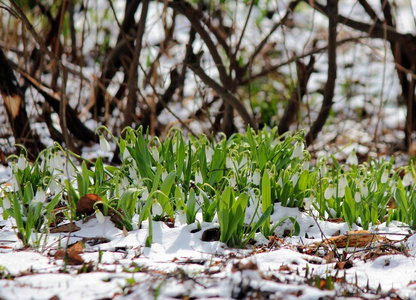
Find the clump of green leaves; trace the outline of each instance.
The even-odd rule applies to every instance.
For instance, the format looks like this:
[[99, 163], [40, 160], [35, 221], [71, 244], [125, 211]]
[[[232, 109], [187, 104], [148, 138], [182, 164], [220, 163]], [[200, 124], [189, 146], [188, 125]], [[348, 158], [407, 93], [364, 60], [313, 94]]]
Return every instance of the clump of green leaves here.
[[[25, 244], [29, 244], [34, 233], [47, 233], [49, 224], [54, 221], [53, 210], [59, 204], [66, 204], [64, 212], [68, 219], [75, 220], [82, 217], [76, 213], [79, 199], [88, 194], [97, 194], [100, 198], [101, 210], [96, 207], [97, 219], [103, 220], [102, 215], [116, 214], [121, 225], [127, 230], [141, 227], [144, 222], [148, 222], [147, 247], [152, 244], [152, 221], [175, 220], [177, 225], [203, 221], [220, 223], [220, 241], [232, 247], [244, 247], [259, 231], [266, 237], [272, 234], [282, 221], [271, 224], [270, 217], [276, 208], [275, 202], [285, 206], [303, 208], [322, 218], [343, 218], [351, 228], [356, 223], [365, 229], [380, 222], [398, 220], [413, 226], [416, 221], [416, 207], [413, 194], [415, 173], [412, 165], [393, 171], [393, 161], [372, 161], [359, 165], [354, 152], [345, 165], [341, 165], [335, 160], [318, 159], [315, 166], [310, 166], [310, 155], [304, 148], [303, 131], [292, 135], [278, 135], [277, 128], [255, 132], [249, 128], [245, 134], [234, 134], [228, 139], [224, 136], [217, 142], [205, 136], [185, 138], [179, 129], [172, 129], [163, 141], [139, 129], [126, 128], [123, 137], [116, 138], [104, 127], [99, 127], [100, 143], [103, 151], [111, 150], [103, 134], [110, 135], [120, 150], [122, 161], [119, 166], [106, 166], [100, 156], [94, 163], [56, 145], [44, 151], [32, 165], [27, 162], [24, 154], [10, 157], [13, 172], [12, 185], [3, 191], [0, 201], [4, 211], [3, 218], [10, 216], [16, 221], [18, 234]], [[299, 225], [296, 220], [291, 220], [295, 227], [294, 234], [299, 233]], [[132, 222], [134, 214], [139, 216], [137, 224]], [[75, 159], [81, 162], [76, 168]]]

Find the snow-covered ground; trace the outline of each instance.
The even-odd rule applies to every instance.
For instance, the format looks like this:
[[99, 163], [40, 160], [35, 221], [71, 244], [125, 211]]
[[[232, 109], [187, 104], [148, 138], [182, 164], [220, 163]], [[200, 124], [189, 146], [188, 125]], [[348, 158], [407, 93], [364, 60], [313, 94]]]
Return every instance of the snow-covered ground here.
[[[374, 241], [359, 248], [338, 249], [333, 252], [333, 245], [319, 246], [324, 237], [341, 236], [349, 230], [345, 223], [318, 221], [310, 215], [295, 208], [285, 208], [275, 203], [275, 212], [270, 219], [274, 221], [286, 216], [296, 217], [301, 227], [299, 236], [284, 237], [293, 225], [285, 223], [275, 231], [278, 237], [271, 243], [258, 233], [255, 239], [256, 243], [244, 249], [230, 249], [217, 240], [209, 241], [207, 230], [216, 230], [218, 224], [205, 222], [169, 227], [164, 222], [153, 222], [153, 243], [151, 247], [144, 247], [148, 231], [148, 223], [144, 222], [142, 228], [126, 232], [115, 227], [108, 217], [101, 225], [94, 216], [74, 223], [80, 230], [70, 233], [51, 233], [46, 237], [41, 237], [41, 246], [37, 249], [22, 248], [22, 244], [16, 236], [10, 219], [0, 222], [0, 299], [285, 299], [298, 298], [303, 299], [334, 298], [338, 296], [362, 297], [368, 299], [399, 296], [403, 299], [416, 297], [416, 237], [410, 229], [393, 222], [387, 227], [383, 224], [373, 227], [372, 232], [378, 234]], [[81, 240], [85, 248], [76, 250], [80, 258], [77, 265], [70, 251], [67, 265], [56, 252], [69, 246]], [[332, 280], [336, 285], [329, 289], [323, 288]], [[338, 253], [343, 259], [335, 258]]]

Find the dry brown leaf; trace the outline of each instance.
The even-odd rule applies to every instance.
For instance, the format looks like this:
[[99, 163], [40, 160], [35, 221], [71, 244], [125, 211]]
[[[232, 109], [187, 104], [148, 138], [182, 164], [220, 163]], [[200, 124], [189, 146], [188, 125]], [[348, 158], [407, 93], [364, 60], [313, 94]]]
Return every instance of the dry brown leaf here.
[[67, 224], [61, 225], [55, 228], [50, 229], [50, 233], [61, 233], [74, 232], [79, 230], [81, 229], [74, 224], [76, 223], [69, 223]]
[[338, 248], [353, 247], [365, 247], [374, 242], [379, 241], [384, 241], [385, 237], [375, 234], [367, 230], [358, 230], [354, 231], [349, 231], [344, 235], [339, 236], [327, 239], [323, 243], [327, 245], [330, 244], [336, 245]]
[[80, 255], [83, 251], [84, 247], [82, 243], [80, 242], [76, 242], [76, 243], [70, 246], [67, 250], [61, 249], [56, 252], [54, 256], [55, 259], [64, 259], [68, 265], [80, 265], [84, 264], [84, 260], [83, 259]]
[[91, 215], [95, 212], [94, 205], [97, 202], [102, 200], [99, 195], [95, 194], [87, 194], [83, 196], [78, 200], [77, 205], [76, 211], [77, 215], [83, 215], [81, 214]]

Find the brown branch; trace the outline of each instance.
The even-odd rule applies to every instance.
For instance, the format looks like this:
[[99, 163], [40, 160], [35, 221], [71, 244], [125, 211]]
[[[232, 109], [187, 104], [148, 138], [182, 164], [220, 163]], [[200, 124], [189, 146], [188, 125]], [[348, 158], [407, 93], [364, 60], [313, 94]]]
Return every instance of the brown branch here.
[[300, 108], [300, 103], [302, 99], [306, 93], [307, 89], [307, 84], [311, 75], [313, 71], [313, 67], [315, 62], [315, 59], [312, 55], [310, 61], [308, 65], [306, 65], [301, 61], [299, 60], [296, 62], [298, 78], [298, 82], [297, 85], [293, 91], [291, 98], [279, 123], [278, 128], [279, 135], [281, 135], [289, 130], [289, 126], [295, 121], [295, 118]]
[[231, 93], [224, 87], [219, 84], [214, 80], [206, 74], [200, 65], [200, 57], [203, 53], [199, 53], [199, 55], [194, 55], [196, 54], [192, 53], [187, 57], [186, 62], [188, 66], [206, 85], [210, 87], [222, 98], [224, 102], [230, 104], [240, 115], [246, 124], [249, 124], [253, 129], [257, 130], [257, 125], [256, 123], [249, 114], [241, 102]]
[[328, 0], [326, 9], [328, 13], [329, 22], [328, 29], [329, 34], [328, 37], [328, 75], [327, 82], [324, 89], [324, 97], [320, 112], [319, 113], [317, 118], [312, 126], [305, 139], [308, 145], [312, 144], [321, 130], [325, 123], [329, 115], [333, 102], [335, 83], [337, 75], [336, 52], [337, 45], [336, 41], [337, 35], [338, 11], [338, 0]]
[[215, 44], [207, 31], [203, 27], [198, 17], [198, 13], [188, 2], [181, 0], [170, 2], [169, 1], [168, 6], [185, 16], [189, 21], [194, 29], [200, 36], [205, 43], [211, 55], [218, 70], [220, 79], [223, 85], [229, 87], [230, 85], [230, 79], [226, 71], [224, 64]]
[[127, 96], [127, 103], [124, 116], [124, 121], [121, 127], [126, 127], [131, 125], [135, 113], [137, 101], [138, 79], [138, 67], [140, 58], [140, 54], [142, 49], [142, 44], [145, 28], [147, 16], [148, 12], [149, 0], [143, 0], [142, 3], [140, 21], [139, 19], [138, 28], [136, 34], [135, 46], [129, 71], [128, 81], [127, 85], [129, 92]]

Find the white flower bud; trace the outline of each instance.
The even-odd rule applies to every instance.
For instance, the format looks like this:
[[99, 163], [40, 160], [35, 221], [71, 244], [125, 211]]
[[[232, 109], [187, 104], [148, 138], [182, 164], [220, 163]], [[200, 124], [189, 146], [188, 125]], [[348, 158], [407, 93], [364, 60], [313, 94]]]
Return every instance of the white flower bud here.
[[20, 155], [18, 159], [18, 164], [17, 162], [18, 169], [22, 170], [22, 171], [26, 168], [27, 164], [26, 158], [22, 155]]
[[302, 158], [303, 156], [304, 145], [303, 142], [298, 142], [300, 141], [296, 142], [293, 152], [291, 156], [291, 159], [298, 158]]
[[195, 174], [195, 184], [203, 184], [203, 177], [201, 171], [200, 172], [199, 168]]
[[342, 175], [339, 180], [338, 186], [340, 187], [338, 188], [344, 189], [346, 189], [344, 188], [348, 185], [348, 181], [345, 175]]
[[358, 158], [356, 154], [356, 150], [354, 148], [351, 153], [348, 157], [346, 161], [346, 164], [350, 165], [350, 166], [354, 165], [358, 165]]
[[141, 195], [141, 198], [143, 202], [147, 201], [148, 197], [149, 197], [149, 193], [147, 188], [145, 188]]
[[109, 143], [102, 134], [101, 136], [100, 134], [99, 138], [99, 142], [101, 151], [103, 152], [107, 152], [111, 151], [111, 148]]
[[328, 188], [327, 188], [324, 193], [324, 197], [327, 201], [328, 200], [332, 197], [334, 193], [334, 189], [332, 184], [329, 184]]
[[364, 198], [366, 198], [368, 196], [369, 192], [367, 184], [366, 184], [363, 182], [361, 182], [361, 193]]
[[163, 209], [161, 205], [157, 200], [158, 199], [153, 199], [152, 208], [152, 215], [161, 215], [163, 213]]
[[355, 194], [354, 198], [356, 203], [360, 203], [361, 201], [361, 194], [357, 191]]
[[402, 180], [403, 186], [408, 186], [414, 184], [414, 180], [413, 175], [411, 172], [409, 172], [405, 174]]
[[345, 187], [341, 186], [343, 185], [338, 184], [337, 197], [340, 197], [341, 198], [345, 196]]
[[214, 154], [214, 149], [213, 151], [212, 147], [208, 146], [206, 148], [206, 159], [209, 164], [212, 160], [212, 158]]
[[315, 198], [311, 196], [304, 199], [304, 206], [306, 210], [310, 210], [315, 199]]
[[15, 190], [15, 192], [19, 190], [19, 184], [15, 175], [13, 175], [12, 178], [11, 183], [11, 187], [14, 192]]
[[156, 147], [152, 147], [151, 149], [151, 153], [153, 158], [156, 162], [159, 162], [159, 153], [157, 148]]
[[97, 209], [95, 212], [96, 220], [97, 218], [98, 223], [103, 224], [105, 222], [105, 218], [101, 211]]
[[183, 225], [186, 224], [186, 214], [184, 210], [180, 209], [179, 209], [177, 213], [177, 215], [176, 220], [177, 220], [179, 224]]
[[386, 183], [389, 177], [388, 171], [389, 170], [385, 169], [381, 177], [380, 182], [384, 184], [385, 183]]
[[253, 184], [259, 186], [260, 184], [261, 177], [260, 173], [260, 169], [256, 169], [252, 176], [252, 180]]
[[296, 173], [292, 175], [291, 179], [290, 179], [293, 185], [293, 187], [295, 187], [299, 179], [299, 175], [300, 174]]
[[161, 177], [162, 181], [164, 181], [168, 175], [168, 174], [166, 170], [163, 170]]
[[236, 184], [236, 180], [234, 174], [231, 174], [229, 182], [232, 187], [236, 186], [237, 182]]
[[3, 209], [7, 210], [8, 209], [11, 207], [11, 203], [8, 197], [4, 197], [6, 198], [3, 198]]
[[42, 188], [38, 188], [37, 192], [34, 199], [33, 198], [33, 202], [38, 203], [44, 203], [46, 199], [46, 195], [44, 190]]

